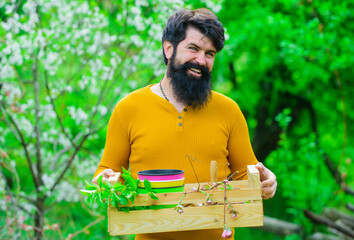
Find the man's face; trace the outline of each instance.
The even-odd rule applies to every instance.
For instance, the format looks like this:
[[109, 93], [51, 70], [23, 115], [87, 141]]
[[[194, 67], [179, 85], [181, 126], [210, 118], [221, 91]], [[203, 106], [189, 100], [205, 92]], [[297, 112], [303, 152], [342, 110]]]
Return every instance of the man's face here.
[[189, 27], [186, 32], [186, 38], [178, 44], [177, 48], [173, 49], [173, 53], [169, 60], [168, 69], [167, 73], [172, 85], [175, 95], [179, 101], [187, 105], [190, 105], [194, 108], [200, 108], [204, 106], [210, 98], [211, 90], [211, 72], [213, 65], [216, 52], [211, 40], [203, 35], [199, 30]]
[[[186, 35], [185, 39], [180, 42], [177, 47], [175, 56], [176, 58], [175, 60], [176, 64], [183, 64], [187, 62], [191, 62], [199, 65], [204, 66], [211, 72], [213, 67], [216, 50], [214, 46], [212, 41], [198, 30], [192, 27], [188, 27], [186, 31]], [[194, 76], [199, 77], [200, 75], [199, 71], [191, 69], [187, 72]]]

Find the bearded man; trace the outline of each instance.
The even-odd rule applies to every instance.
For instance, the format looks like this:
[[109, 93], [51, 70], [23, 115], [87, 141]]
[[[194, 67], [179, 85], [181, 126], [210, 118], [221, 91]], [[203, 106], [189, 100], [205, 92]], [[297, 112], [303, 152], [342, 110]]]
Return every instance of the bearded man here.
[[[218, 168], [217, 180], [221, 181], [234, 172], [239, 171], [233, 180], [242, 180], [247, 178], [247, 165], [256, 165], [260, 173], [262, 185], [263, 199], [274, 197], [277, 185], [275, 175], [256, 159], [251, 146], [246, 122], [243, 115], [238, 106], [233, 100], [221, 94], [211, 90], [211, 74], [216, 54], [224, 47], [224, 29], [215, 14], [206, 9], [188, 10], [185, 9], [178, 11], [169, 18], [163, 33], [162, 42], [164, 60], [167, 67], [164, 77], [158, 84], [147, 86], [133, 92], [120, 101], [115, 108], [109, 122], [106, 143], [102, 158], [92, 182], [97, 183], [98, 177], [102, 175], [106, 180], [116, 172], [121, 172], [123, 167], [131, 169], [132, 176], [137, 178], [137, 172], [150, 169], [184, 169], [185, 183], [197, 182], [195, 174], [200, 182], [210, 182], [210, 161], [217, 161]], [[137, 235], [136, 239], [179, 239], [188, 240], [221, 239], [220, 229], [210, 230], [143, 234]], [[193, 163], [195, 175], [188, 159], [194, 159]]]

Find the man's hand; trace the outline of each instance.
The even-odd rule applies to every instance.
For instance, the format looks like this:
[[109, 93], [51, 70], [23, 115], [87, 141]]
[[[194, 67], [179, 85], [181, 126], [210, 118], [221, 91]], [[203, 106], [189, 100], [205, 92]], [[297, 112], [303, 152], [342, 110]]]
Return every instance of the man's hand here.
[[268, 169], [260, 162], [258, 162], [255, 166], [259, 171], [262, 190], [262, 195], [263, 199], [267, 199], [272, 198], [275, 194], [277, 186], [276, 178], [275, 174]]
[[112, 169], [106, 169], [104, 170], [94, 178], [92, 179], [92, 183], [97, 184], [99, 183], [97, 182], [98, 178], [102, 175], [103, 176], [102, 178], [102, 182], [104, 182], [109, 179], [109, 177], [115, 176], [115, 174]]

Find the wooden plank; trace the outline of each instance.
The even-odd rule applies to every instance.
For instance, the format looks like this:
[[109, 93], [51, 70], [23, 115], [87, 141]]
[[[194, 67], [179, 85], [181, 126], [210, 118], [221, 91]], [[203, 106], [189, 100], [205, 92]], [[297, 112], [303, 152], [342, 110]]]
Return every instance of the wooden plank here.
[[[183, 192], [178, 193], [164, 193], [156, 194], [160, 200], [154, 200], [149, 198], [147, 194], [141, 194], [137, 195], [133, 205], [129, 202], [129, 206], [141, 206], [162, 205], [177, 204], [183, 196]], [[262, 200], [258, 189], [248, 188], [241, 188], [239, 189], [231, 190], [227, 190], [226, 193], [229, 202], [239, 202], [253, 200]], [[203, 193], [197, 192], [191, 192], [186, 195], [183, 200], [181, 204], [197, 204], [206, 202], [206, 197]], [[224, 190], [211, 190], [209, 191], [205, 191], [209, 194], [214, 194], [211, 198], [213, 202], [219, 202], [224, 203]]]
[[112, 209], [110, 209], [115, 207], [109, 206], [107, 209], [107, 213], [108, 223], [108, 227], [107, 231], [110, 232], [111, 232], [111, 226], [110, 228], [111, 224], [109, 222], [111, 218], [110, 212], [111, 214], [112, 210], [111, 212]]
[[[110, 235], [120, 235], [146, 233], [159, 232], [181, 231], [201, 229], [211, 229], [220, 228], [220, 234], [222, 233], [224, 214], [224, 205], [216, 205], [214, 206], [192, 207], [184, 207], [184, 213], [179, 214], [172, 209], [146, 210], [130, 211], [129, 213], [119, 212], [114, 207], [110, 207], [110, 212], [108, 222]], [[230, 214], [226, 213], [226, 224], [230, 227], [248, 227], [263, 226], [263, 206], [261, 200], [260, 202], [248, 204], [233, 204], [234, 209], [241, 213], [234, 219], [232, 219]]]
[[217, 165], [217, 161], [211, 161], [210, 166], [210, 181], [213, 182], [217, 182], [217, 172], [218, 170]]
[[259, 189], [259, 190], [261, 194], [261, 186], [259, 172], [257, 168], [255, 168], [255, 165], [248, 165], [247, 167], [248, 183], [248, 187], [250, 188], [254, 188]]
[[[242, 180], [238, 181], [229, 181], [229, 185], [230, 183], [232, 187], [235, 188], [239, 187], [240, 188], [248, 188], [248, 180]], [[188, 183], [190, 184], [185, 184], [185, 191], [191, 191], [192, 187], [197, 188], [198, 188], [198, 184], [196, 183]], [[210, 183], [200, 183], [199, 186], [201, 187], [205, 185], [207, 185]]]

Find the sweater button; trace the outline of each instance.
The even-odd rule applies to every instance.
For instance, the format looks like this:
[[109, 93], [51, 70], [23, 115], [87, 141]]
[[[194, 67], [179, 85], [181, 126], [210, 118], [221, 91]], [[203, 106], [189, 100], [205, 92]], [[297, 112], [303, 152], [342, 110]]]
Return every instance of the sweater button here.
[[177, 117], [180, 119], [182, 119], [182, 116]]
[[182, 126], [182, 123], [179, 123], [179, 126]]
[[187, 108], [182, 109], [186, 112], [187, 110]]

